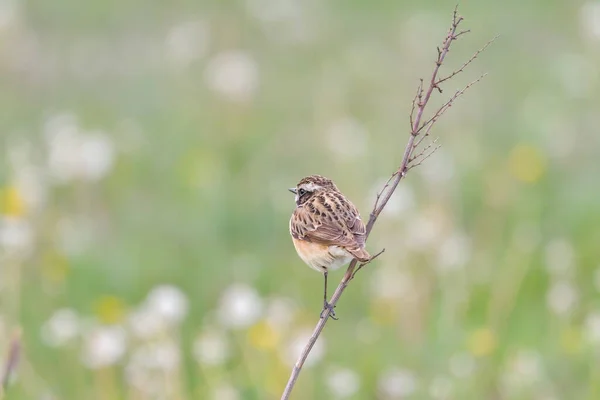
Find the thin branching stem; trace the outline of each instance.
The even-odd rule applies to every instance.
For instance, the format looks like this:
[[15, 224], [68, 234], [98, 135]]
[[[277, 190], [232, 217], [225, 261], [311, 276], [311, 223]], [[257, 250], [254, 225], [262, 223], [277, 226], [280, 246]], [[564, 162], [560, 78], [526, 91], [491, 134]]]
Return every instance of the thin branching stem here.
[[[375, 223], [401, 181], [409, 170], [419, 165], [433, 154], [440, 146], [434, 147], [431, 151], [427, 152], [436, 142], [427, 147], [416, 156], [413, 154], [418, 146], [429, 134], [436, 121], [452, 106], [453, 102], [478, 81], [482, 79], [484, 75], [458, 91], [445, 103], [424, 124], [422, 121], [425, 110], [433, 92], [436, 88], [441, 94], [439, 84], [448, 80], [459, 73], [493, 42], [493, 39], [475, 53], [462, 67], [452, 73], [448, 77], [440, 79], [438, 73], [450, 49], [451, 44], [461, 36], [469, 32], [468, 30], [456, 31], [463, 19], [455, 8], [451, 24], [448, 33], [441, 46], [437, 48], [437, 56], [434, 69], [426, 89], [422, 78], [412, 101], [411, 111], [409, 116], [410, 128], [410, 135], [404, 151], [401, 163], [378, 193], [369, 219], [366, 226], [366, 236], [368, 237]], [[281, 397], [282, 400], [288, 400], [306, 360], [330, 317], [330, 310], [325, 308], [312, 334], [294, 366], [287, 384]], [[345, 273], [340, 283], [333, 294], [329, 303], [334, 307], [350, 282], [359, 270], [381, 254], [383, 250], [364, 263], [359, 265], [356, 259], [352, 260]]]
[[[465, 68], [470, 64], [477, 58], [479, 54], [486, 50], [488, 46], [489, 46], [500, 36], [495, 36], [483, 46], [473, 54], [471, 58], [467, 61], [459, 68], [447, 76], [438, 80], [436, 83], [438, 85], [452, 78], [458, 74], [464, 71]], [[458, 37], [458, 35], [455, 36]]]
[[13, 377], [18, 366], [21, 354], [21, 330], [16, 330], [9, 344], [6, 359], [3, 366], [0, 377], [0, 400], [6, 392], [12, 376]]

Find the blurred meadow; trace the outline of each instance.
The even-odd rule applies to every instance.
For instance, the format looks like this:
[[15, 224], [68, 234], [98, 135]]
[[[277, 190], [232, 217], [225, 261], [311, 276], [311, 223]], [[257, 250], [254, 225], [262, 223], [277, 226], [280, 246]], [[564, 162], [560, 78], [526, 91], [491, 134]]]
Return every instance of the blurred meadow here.
[[[420, 77], [428, 78], [451, 19], [454, 2], [267, 0], [154, 2], [1, 0], [0, 7], [0, 357], [5, 361], [12, 336], [22, 334], [21, 363], [10, 377], [6, 400], [118, 399], [193, 399], [226, 400], [278, 399], [298, 353], [316, 323], [321, 306], [322, 277], [297, 258], [287, 230], [294, 198], [286, 189], [314, 172], [332, 178], [367, 219], [377, 191], [398, 165], [408, 137], [410, 104]], [[471, 33], [454, 44], [443, 71], [450, 72], [497, 33], [502, 37], [466, 70], [444, 85], [429, 110], [485, 71], [490, 73], [447, 112], [433, 131], [444, 147], [404, 179], [375, 227], [366, 248], [372, 253], [386, 247], [386, 252], [354, 279], [336, 309], [340, 320], [329, 322], [297, 383], [293, 399], [497, 399], [568, 400], [600, 398], [600, 1], [507, 1], [464, 1], [459, 8]], [[344, 273], [331, 273], [331, 292]]]

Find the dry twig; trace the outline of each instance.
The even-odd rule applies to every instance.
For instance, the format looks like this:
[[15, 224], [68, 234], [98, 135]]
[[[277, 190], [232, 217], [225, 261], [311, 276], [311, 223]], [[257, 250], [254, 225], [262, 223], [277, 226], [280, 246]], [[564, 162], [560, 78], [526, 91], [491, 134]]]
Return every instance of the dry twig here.
[[[423, 87], [424, 82], [422, 78], [412, 101], [411, 112], [409, 118], [411, 129], [409, 139], [404, 152], [400, 166], [391, 176], [377, 195], [369, 220], [366, 226], [366, 233], [368, 237], [376, 221], [394, 192], [402, 178], [404, 178], [409, 170], [419, 165], [433, 154], [440, 146], [434, 147], [431, 151], [427, 152], [438, 140], [427, 146], [418, 154], [414, 155], [415, 150], [429, 134], [432, 128], [438, 120], [453, 104], [468, 89], [483, 78], [485, 74], [458, 91], [435, 112], [426, 122], [422, 123], [423, 115], [434, 89], [442, 94], [442, 90], [439, 85], [460, 73], [483, 51], [497, 38], [490, 40], [459, 68], [444, 78], [438, 78], [438, 73], [450, 48], [451, 44], [461, 36], [470, 31], [466, 30], [457, 32], [457, 28], [463, 20], [455, 7], [451, 26], [441, 47], [436, 48], [438, 53], [433, 72], [427, 88]], [[330, 310], [326, 309], [322, 314], [309, 340], [294, 366], [290, 377], [281, 398], [283, 400], [288, 400], [309, 353], [318, 339], [330, 316]], [[357, 269], [357, 259], [352, 261], [346, 271], [344, 276], [335, 291], [329, 303], [334, 307], [349, 283], [360, 269], [382, 253], [383, 249], [368, 262], [360, 264]]]
[[0, 400], [4, 394], [5, 394], [11, 378], [14, 374], [18, 366], [21, 353], [21, 333], [18, 329], [14, 334], [9, 346], [5, 363], [2, 372], [0, 384]]

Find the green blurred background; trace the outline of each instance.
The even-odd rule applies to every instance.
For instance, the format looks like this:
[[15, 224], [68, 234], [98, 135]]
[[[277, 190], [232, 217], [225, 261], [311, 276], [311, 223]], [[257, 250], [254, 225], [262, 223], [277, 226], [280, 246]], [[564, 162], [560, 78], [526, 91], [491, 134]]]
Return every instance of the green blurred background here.
[[[321, 305], [322, 278], [297, 258], [287, 230], [294, 198], [286, 189], [314, 172], [332, 178], [367, 218], [377, 190], [398, 165], [408, 136], [408, 113], [419, 77], [428, 78], [451, 18], [454, 2], [272, 0], [155, 2], [3, 0], [0, 4], [0, 214], [0, 355], [7, 355], [10, 338], [22, 331], [22, 360], [11, 380], [6, 399], [191, 399], [242, 400], [279, 398], [298, 350], [316, 323]], [[433, 130], [443, 147], [403, 181], [376, 225], [367, 247], [373, 253], [384, 247], [387, 251], [351, 284], [337, 307], [338, 321], [327, 326], [296, 386], [294, 399], [600, 399], [600, 134], [600, 1], [485, 1], [463, 1], [464, 27], [473, 31], [456, 42], [444, 70], [447, 74], [497, 33], [502, 37], [466, 71], [444, 85], [432, 108], [485, 71], [490, 74], [456, 103]], [[331, 290], [342, 275], [332, 274]]]

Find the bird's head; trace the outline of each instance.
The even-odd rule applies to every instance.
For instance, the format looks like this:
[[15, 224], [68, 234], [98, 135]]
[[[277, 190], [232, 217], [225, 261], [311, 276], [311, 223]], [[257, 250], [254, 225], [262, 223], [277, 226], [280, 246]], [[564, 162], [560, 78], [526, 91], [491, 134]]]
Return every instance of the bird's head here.
[[327, 178], [319, 175], [312, 175], [304, 178], [294, 187], [287, 190], [295, 194], [295, 201], [298, 206], [303, 204], [316, 194], [323, 191], [339, 191], [334, 182]]

